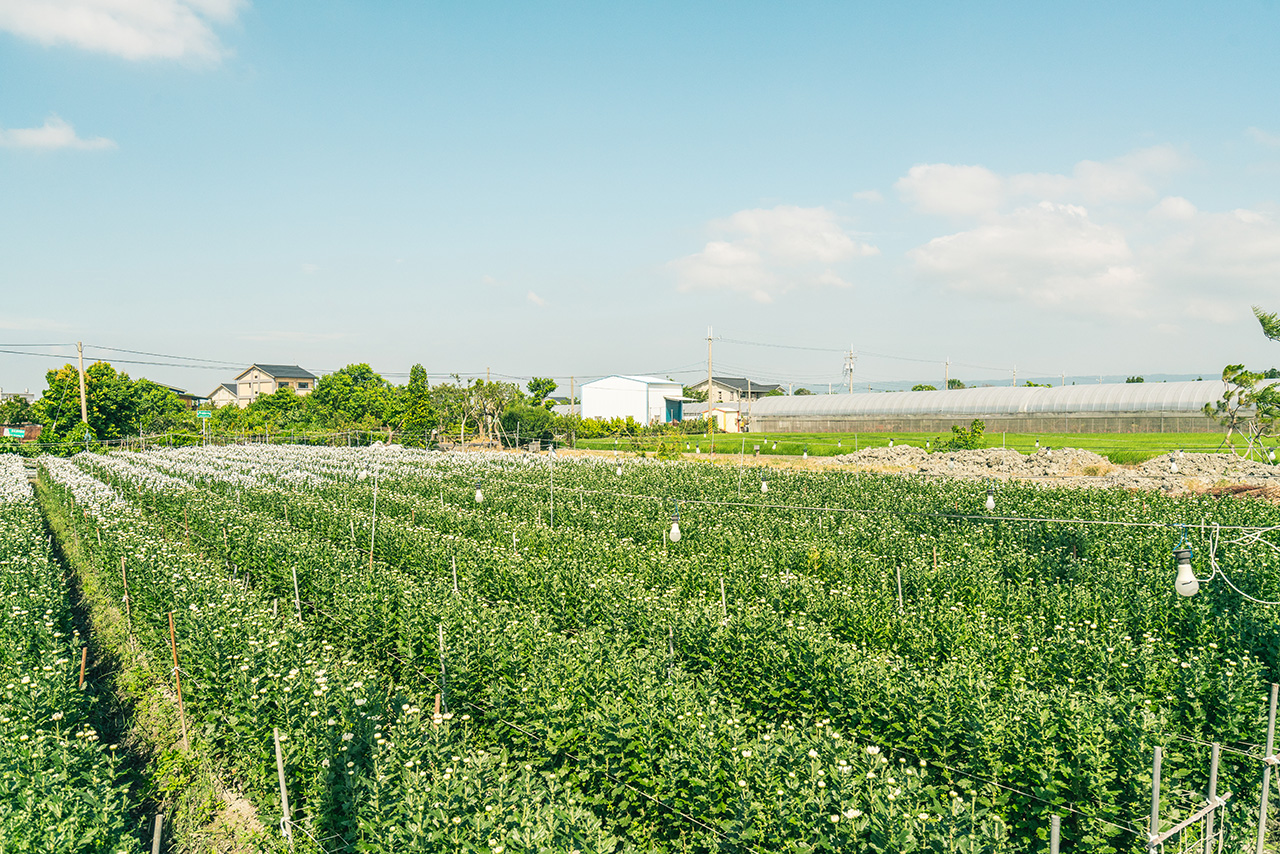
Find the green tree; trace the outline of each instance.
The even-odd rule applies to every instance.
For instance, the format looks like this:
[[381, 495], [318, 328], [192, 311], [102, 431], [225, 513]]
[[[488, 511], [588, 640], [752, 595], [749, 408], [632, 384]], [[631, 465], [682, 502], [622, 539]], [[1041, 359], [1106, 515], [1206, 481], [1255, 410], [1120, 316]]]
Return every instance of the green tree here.
[[1126, 378], [1125, 383], [1144, 383], [1145, 381], [1144, 377], [1140, 376], [1131, 376]]
[[554, 379], [543, 377], [532, 377], [526, 386], [530, 396], [530, 404], [536, 406], [541, 406], [549, 395], [557, 389], [558, 385]]
[[935, 386], [927, 384], [916, 384], [910, 389], [913, 391], [933, 391], [937, 390]]
[[17, 425], [30, 421], [32, 406], [24, 397], [16, 396], [0, 403], [0, 424]]
[[1273, 312], [1266, 312], [1259, 305], [1252, 306], [1252, 311], [1262, 327], [1263, 334], [1268, 338], [1274, 341], [1280, 341], [1280, 314]]
[[546, 441], [552, 439], [555, 416], [545, 407], [538, 405], [532, 405], [522, 402], [516, 402], [506, 407], [500, 418], [503, 443], [509, 446], [526, 443], [535, 440]]
[[967, 387], [961, 380], [952, 378], [947, 381], [947, 389], [963, 389]]
[[133, 392], [135, 399], [136, 432], [144, 434], [155, 434], [168, 432], [177, 429], [194, 427], [192, 411], [171, 389], [146, 379], [139, 379], [133, 383]]
[[811, 395], [814, 393], [810, 390], [802, 387], [795, 390], [794, 395], [796, 396], [807, 395]]
[[686, 385], [682, 386], [683, 392], [683, 396], [687, 397], [699, 402], [706, 402], [707, 398], [707, 393], [705, 389], [699, 390]]
[[348, 365], [319, 379], [313, 392], [305, 398], [308, 408], [317, 422], [338, 428], [355, 427], [374, 430], [386, 423], [388, 416], [394, 412], [392, 387], [366, 363]]
[[429, 441], [430, 431], [436, 427], [437, 419], [425, 368], [420, 364], [414, 364], [411, 369], [408, 383], [398, 391], [399, 399], [397, 429], [404, 432], [404, 443], [414, 446], [425, 446]]

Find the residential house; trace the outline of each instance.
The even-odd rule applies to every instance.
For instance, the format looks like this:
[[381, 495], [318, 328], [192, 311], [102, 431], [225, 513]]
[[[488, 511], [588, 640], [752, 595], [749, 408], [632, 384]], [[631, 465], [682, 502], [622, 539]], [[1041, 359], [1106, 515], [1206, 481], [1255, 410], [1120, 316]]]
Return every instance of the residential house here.
[[316, 379], [315, 375], [296, 365], [275, 365], [255, 363], [235, 378], [237, 404], [242, 408], [249, 406], [258, 396], [273, 394], [281, 388], [291, 388], [301, 397], [313, 392]]
[[207, 397], [214, 407], [221, 407], [230, 404], [234, 404], [238, 402], [238, 387], [236, 383], [232, 382], [223, 382]]
[[[773, 393], [781, 387], [777, 384], [759, 383], [746, 378], [734, 377], [712, 376], [710, 402], [715, 403], [737, 402], [747, 400], [755, 400]], [[689, 387], [691, 391], [706, 392], [708, 384], [705, 379]]]

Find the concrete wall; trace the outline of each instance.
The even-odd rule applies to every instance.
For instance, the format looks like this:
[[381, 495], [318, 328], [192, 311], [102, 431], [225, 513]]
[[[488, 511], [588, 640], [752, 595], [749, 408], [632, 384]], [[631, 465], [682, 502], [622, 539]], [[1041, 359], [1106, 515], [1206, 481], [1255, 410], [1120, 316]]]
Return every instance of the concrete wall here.
[[[1141, 413], [1108, 413], [996, 416], [982, 417], [987, 434], [1002, 432], [1029, 433], [1220, 433], [1225, 431], [1218, 424], [1199, 412]], [[870, 417], [757, 417], [750, 422], [750, 432], [812, 433], [835, 432], [902, 432], [949, 433], [952, 425], [969, 426], [973, 417], [920, 416]]]

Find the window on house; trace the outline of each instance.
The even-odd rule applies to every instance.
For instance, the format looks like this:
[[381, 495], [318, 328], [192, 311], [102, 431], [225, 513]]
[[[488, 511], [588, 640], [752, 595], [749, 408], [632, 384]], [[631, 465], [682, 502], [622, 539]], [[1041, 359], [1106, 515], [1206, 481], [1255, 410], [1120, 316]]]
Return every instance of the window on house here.
[[297, 389], [304, 389], [308, 388], [308, 383], [300, 380], [297, 384]]

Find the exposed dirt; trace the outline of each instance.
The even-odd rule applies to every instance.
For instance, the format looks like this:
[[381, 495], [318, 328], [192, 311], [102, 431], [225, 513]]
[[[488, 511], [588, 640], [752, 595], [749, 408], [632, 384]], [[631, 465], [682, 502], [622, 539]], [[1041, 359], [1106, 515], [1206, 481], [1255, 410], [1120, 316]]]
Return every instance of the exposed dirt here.
[[1067, 485], [1159, 490], [1170, 494], [1213, 492], [1217, 494], [1248, 494], [1275, 500], [1280, 499], [1280, 467], [1225, 454], [1171, 452], [1135, 466], [1117, 466], [1102, 456], [1086, 450], [1067, 448], [1043, 449], [1029, 456], [1010, 449], [988, 449], [967, 451], [928, 453], [920, 448], [906, 446], [893, 448], [875, 448], [822, 460], [827, 464], [868, 471], [902, 472], [966, 479], [1026, 479], [1058, 482]]

